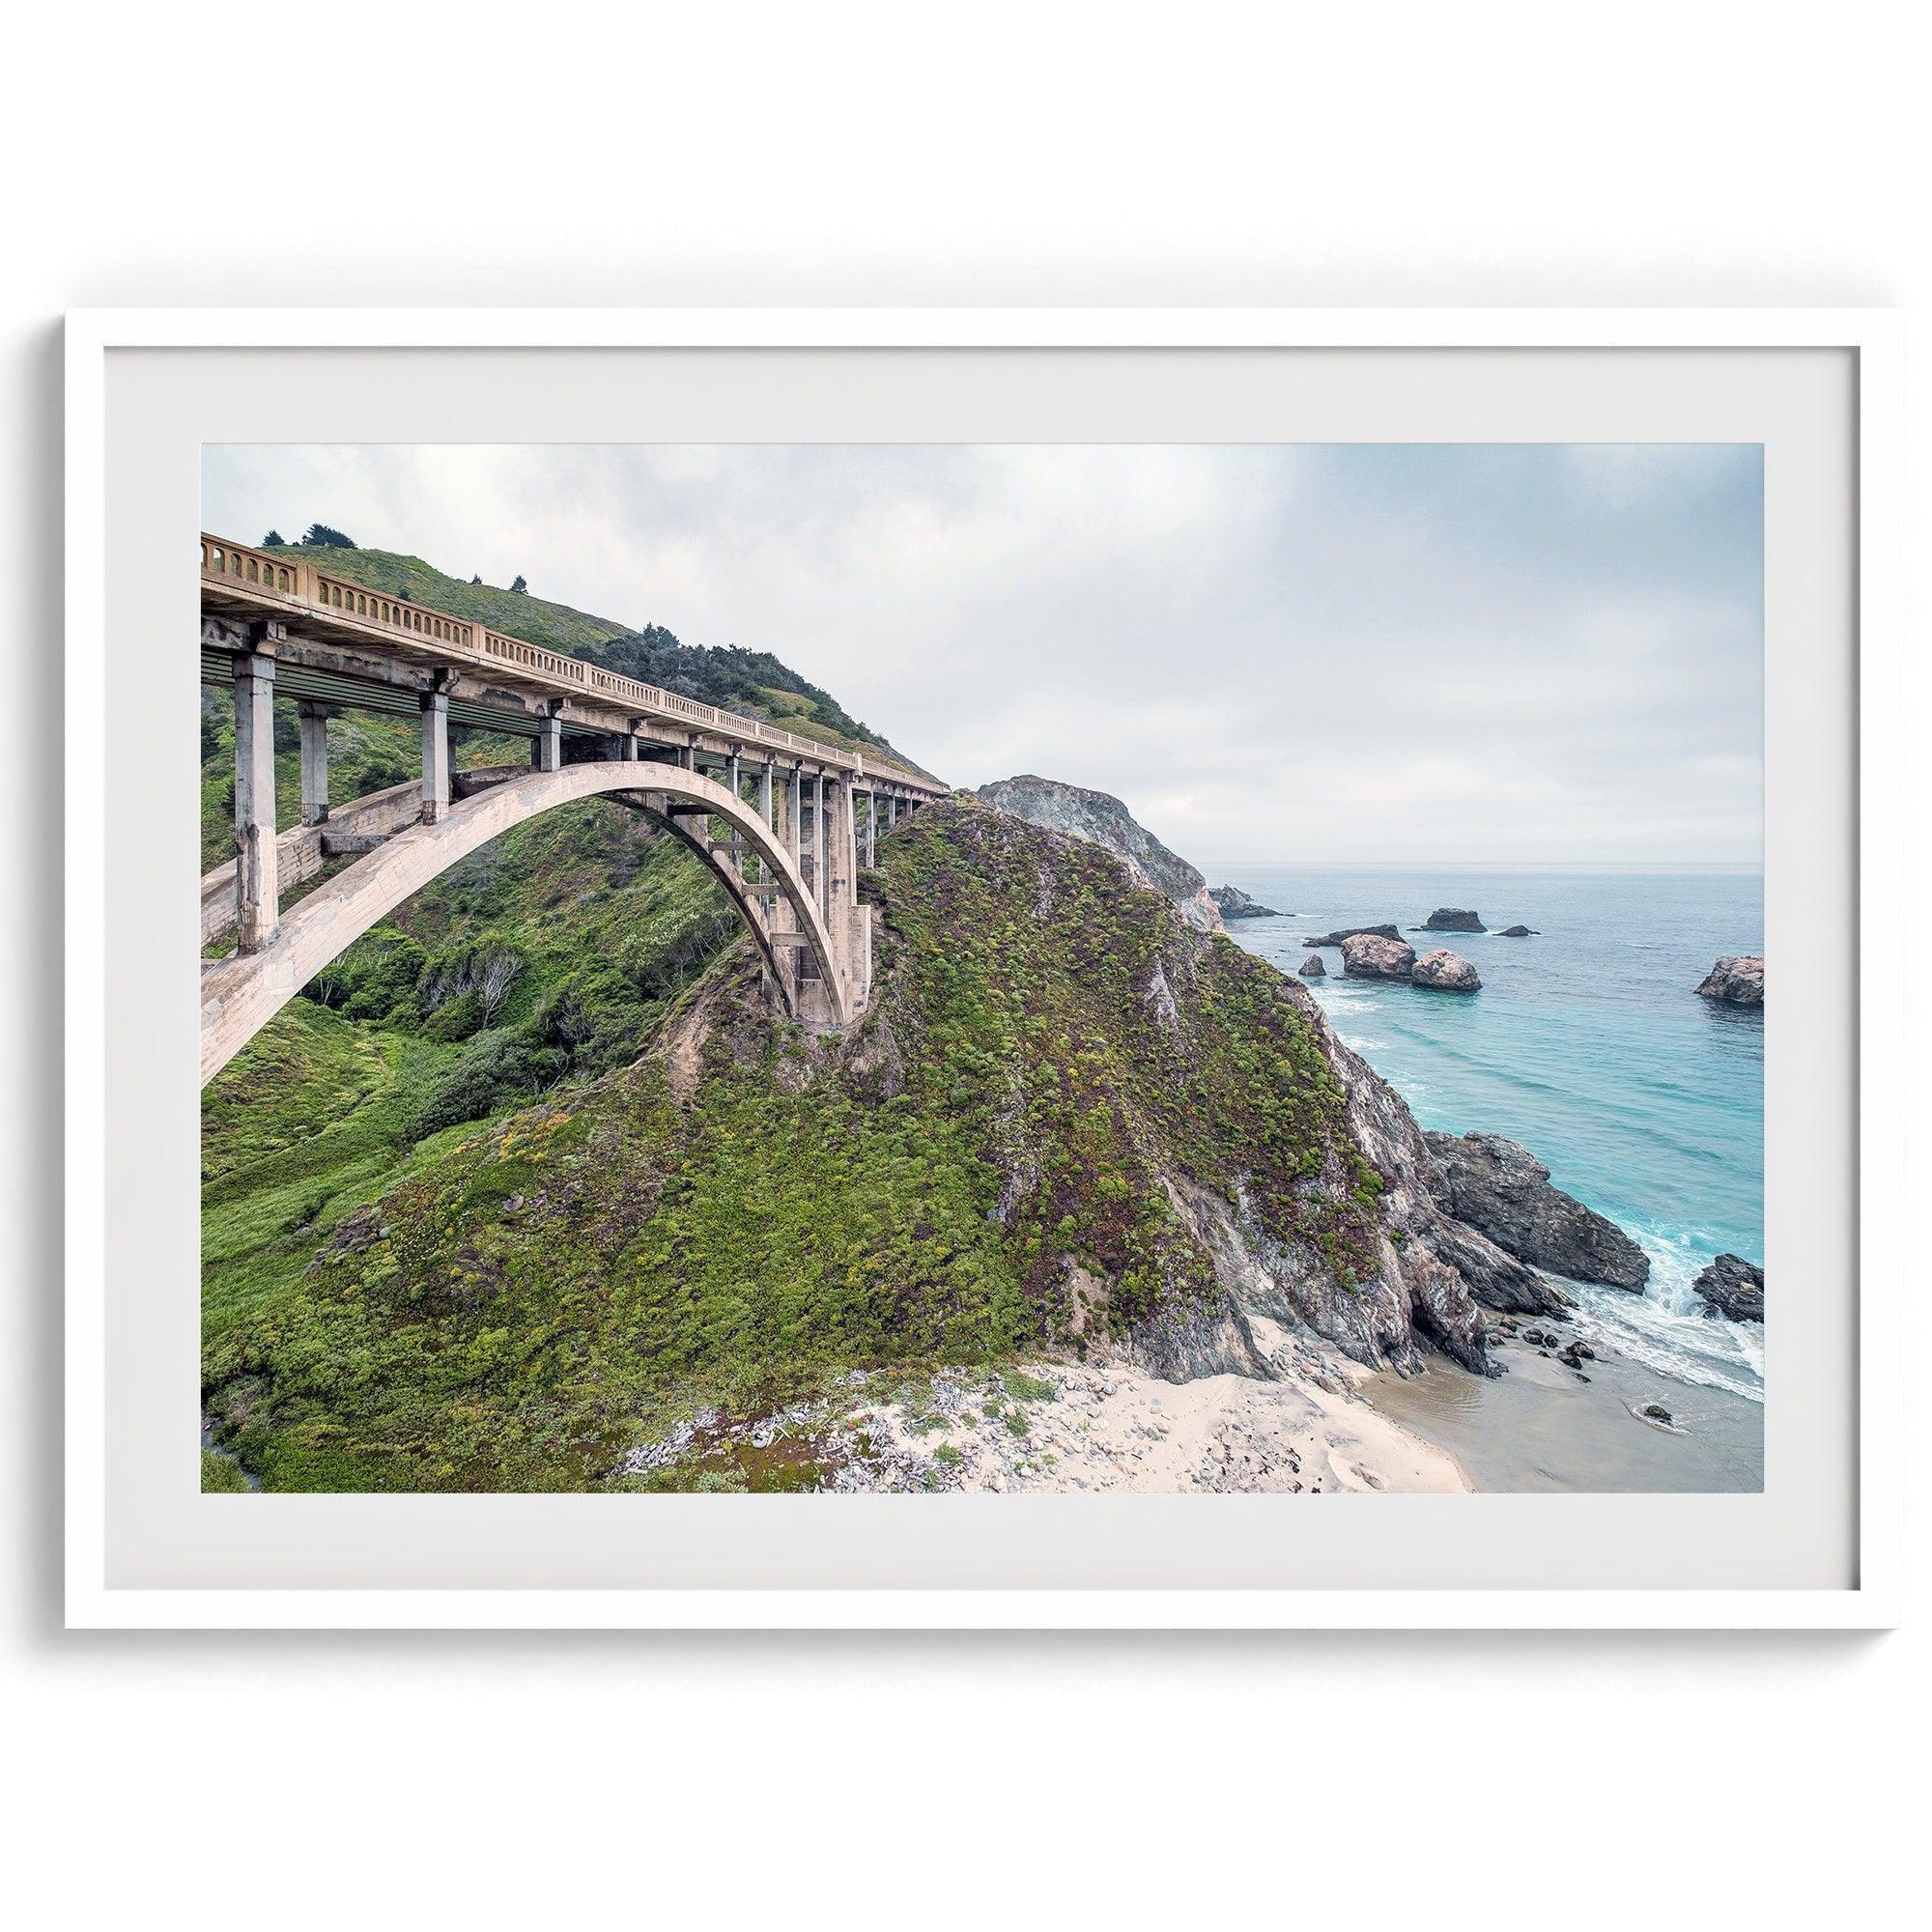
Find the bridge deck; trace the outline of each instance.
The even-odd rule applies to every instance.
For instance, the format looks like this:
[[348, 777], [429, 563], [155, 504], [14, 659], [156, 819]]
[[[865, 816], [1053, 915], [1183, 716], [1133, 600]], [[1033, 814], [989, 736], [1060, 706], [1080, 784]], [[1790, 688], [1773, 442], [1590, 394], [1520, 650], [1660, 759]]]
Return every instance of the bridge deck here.
[[[412, 713], [417, 703], [413, 686], [384, 684], [380, 666], [397, 662], [425, 670], [468, 671], [497, 687], [547, 700], [563, 699], [638, 721], [637, 729], [656, 723], [683, 734], [701, 732], [764, 751], [786, 762], [802, 760], [926, 797], [944, 794], [946, 786], [885, 758], [833, 746], [491, 630], [485, 625], [367, 588], [304, 559], [292, 559], [204, 533], [201, 538], [201, 595], [203, 611], [241, 624], [273, 622], [298, 643], [307, 639], [370, 662], [364, 676], [333, 666], [292, 664], [276, 679], [282, 694]], [[528, 715], [487, 701], [487, 692], [453, 696], [448, 709], [453, 722], [513, 731], [531, 729]], [[609, 724], [564, 711], [559, 718], [566, 732], [607, 731]], [[205, 654], [204, 674], [219, 678], [222, 667]]]

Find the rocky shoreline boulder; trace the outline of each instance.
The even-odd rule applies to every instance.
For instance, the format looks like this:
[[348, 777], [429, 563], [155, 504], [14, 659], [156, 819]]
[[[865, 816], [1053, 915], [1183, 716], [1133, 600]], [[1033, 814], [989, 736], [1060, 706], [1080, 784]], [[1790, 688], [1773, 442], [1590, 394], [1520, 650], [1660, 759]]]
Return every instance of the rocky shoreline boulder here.
[[1411, 974], [1412, 983], [1421, 987], [1463, 992], [1479, 991], [1482, 982], [1476, 971], [1468, 961], [1447, 949], [1436, 948], [1415, 959]]
[[1210, 890], [1209, 896], [1218, 908], [1224, 920], [1280, 917], [1276, 910], [1255, 900], [1241, 889], [1230, 883]]
[[1432, 1132], [1425, 1137], [1442, 1176], [1442, 1200], [1447, 1211], [1520, 1261], [1566, 1277], [1637, 1293], [1645, 1287], [1651, 1264], [1641, 1248], [1615, 1224], [1549, 1183], [1549, 1170], [1519, 1144], [1497, 1134], [1473, 1133], [1461, 1137]]
[[1301, 978], [1308, 979], [1326, 977], [1326, 969], [1320, 955], [1316, 953], [1310, 953], [1304, 960], [1298, 970]]
[[1728, 1253], [1719, 1255], [1697, 1277], [1692, 1288], [1709, 1309], [1735, 1321], [1764, 1321], [1763, 1268]]
[[1762, 1007], [1764, 1000], [1764, 961], [1761, 955], [1726, 955], [1718, 958], [1711, 972], [1694, 989], [1698, 995], [1722, 1004], [1741, 1007]]
[[1393, 923], [1341, 928], [1325, 934], [1306, 936], [1301, 943], [1310, 947], [1340, 947], [1350, 938], [1359, 936], [1372, 936], [1394, 940], [1400, 940], [1399, 928]]
[[1341, 941], [1345, 976], [1395, 979], [1407, 979], [1415, 963], [1414, 950], [1401, 939], [1371, 933], [1355, 933]]
[[1421, 929], [1435, 931], [1481, 932], [1487, 930], [1475, 910], [1458, 908], [1438, 907], [1430, 914]]

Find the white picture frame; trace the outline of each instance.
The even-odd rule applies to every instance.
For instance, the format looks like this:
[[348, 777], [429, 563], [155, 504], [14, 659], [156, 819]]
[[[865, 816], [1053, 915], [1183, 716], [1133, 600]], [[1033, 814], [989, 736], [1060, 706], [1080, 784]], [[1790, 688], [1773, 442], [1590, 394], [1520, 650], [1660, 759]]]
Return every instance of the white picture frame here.
[[[67, 959], [66, 1597], [69, 1625], [85, 1628], [1877, 1628], [1898, 1620], [1904, 1541], [1904, 1218], [1903, 910], [1897, 882], [1909, 877], [1905, 808], [1902, 401], [1899, 327], [1889, 312], [1866, 310], [83, 310], [67, 323]], [[1844, 858], [1858, 874], [1857, 1191], [1856, 1488], [1852, 1575], [1843, 1588], [336, 1588], [162, 1587], [116, 1579], [107, 1555], [107, 1074], [108, 933], [99, 885], [112, 830], [99, 779], [99, 715], [93, 698], [108, 678], [108, 361], [117, 351], [524, 350], [1198, 349], [1469, 351], [1782, 349], [1841, 351], [1855, 358], [1856, 479], [1857, 848]]]

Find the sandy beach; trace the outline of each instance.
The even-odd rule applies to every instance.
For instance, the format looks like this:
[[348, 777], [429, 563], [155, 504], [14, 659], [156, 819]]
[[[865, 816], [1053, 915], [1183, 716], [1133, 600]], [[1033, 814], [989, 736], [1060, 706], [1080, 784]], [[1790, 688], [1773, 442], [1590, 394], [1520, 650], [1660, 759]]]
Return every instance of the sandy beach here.
[[847, 1428], [867, 1445], [840, 1470], [832, 1487], [843, 1490], [931, 1488], [971, 1492], [1291, 1493], [1386, 1492], [1459, 1492], [1472, 1487], [1455, 1459], [1331, 1376], [1272, 1381], [1225, 1374], [1175, 1384], [1117, 1368], [1039, 1363], [1001, 1376], [938, 1376], [912, 1396], [870, 1406]]

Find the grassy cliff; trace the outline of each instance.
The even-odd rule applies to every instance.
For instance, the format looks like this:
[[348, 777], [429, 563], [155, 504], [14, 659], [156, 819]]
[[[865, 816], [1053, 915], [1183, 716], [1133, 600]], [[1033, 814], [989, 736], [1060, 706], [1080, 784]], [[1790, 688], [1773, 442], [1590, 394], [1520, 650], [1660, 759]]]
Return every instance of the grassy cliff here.
[[449, 1077], [448, 1044], [406, 1030], [374, 1044], [339, 1015], [302, 1000], [210, 1090], [210, 1294], [204, 1392], [221, 1438], [270, 1489], [536, 1489], [626, 1487], [625, 1451], [704, 1406], [749, 1409], [833, 1388], [841, 1373], [1125, 1347], [1225, 1307], [1228, 1264], [1218, 1232], [1237, 1225], [1344, 1293], [1376, 1265], [1378, 1172], [1361, 1153], [1304, 994], [1224, 938], [1194, 934], [1105, 853], [961, 798], [929, 808], [885, 841], [865, 889], [884, 912], [875, 1002], [843, 1041], [812, 1039], [763, 1005], [744, 948], [728, 948], [695, 985], [664, 996], [638, 1059], [481, 1122], [425, 1122], [423, 1098]]

